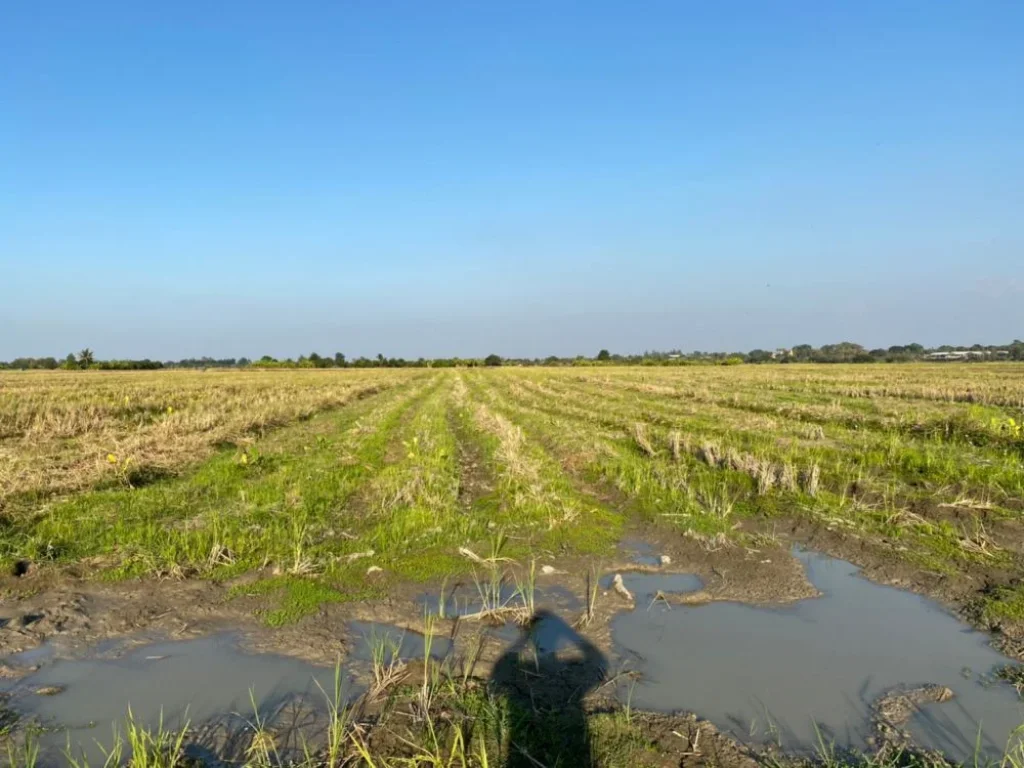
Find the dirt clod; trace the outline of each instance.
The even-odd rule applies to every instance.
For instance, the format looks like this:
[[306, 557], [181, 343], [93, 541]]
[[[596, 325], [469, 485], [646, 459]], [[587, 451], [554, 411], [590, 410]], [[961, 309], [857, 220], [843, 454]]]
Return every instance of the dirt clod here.
[[884, 744], [890, 745], [898, 749], [913, 746], [912, 738], [905, 728], [906, 724], [922, 705], [933, 703], [944, 703], [954, 699], [954, 693], [949, 687], [938, 685], [925, 685], [915, 688], [899, 688], [891, 690], [878, 699], [873, 706], [873, 717], [875, 728]]
[[5, 663], [0, 662], [0, 679], [16, 679], [20, 677], [24, 674], [24, 671], [15, 668]]

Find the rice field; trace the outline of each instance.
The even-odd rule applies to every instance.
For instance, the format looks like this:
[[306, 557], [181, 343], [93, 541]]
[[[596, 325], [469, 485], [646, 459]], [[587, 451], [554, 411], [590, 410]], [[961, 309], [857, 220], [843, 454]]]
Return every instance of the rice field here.
[[29, 372], [0, 374], [0, 510], [17, 498], [34, 499], [90, 488], [114, 480], [128, 484], [169, 473], [208, 457], [218, 443], [252, 441], [273, 428], [301, 420], [375, 392], [401, 379], [402, 373], [362, 375], [357, 371], [343, 377], [323, 377], [314, 372], [198, 372], [137, 374], [133, 372], [45, 373]]
[[[0, 375], [0, 507], [7, 521], [0, 550], [5, 559], [67, 561], [88, 558], [125, 573], [186, 569], [242, 568], [290, 559], [289, 571], [334, 576], [354, 549], [373, 550], [386, 566], [417, 575], [411, 542], [437, 549], [445, 566], [455, 567], [454, 547], [480, 547], [497, 526], [524, 549], [539, 546], [591, 551], [607, 545], [626, 518], [635, 514], [710, 543], [744, 537], [774, 520], [811, 519], [861, 535], [879, 537], [922, 566], [952, 573], [976, 563], [1008, 563], [1012, 556], [986, 530], [993, 521], [1016, 521], [1024, 505], [1024, 375], [1020, 365], [969, 365], [495, 369], [491, 370], [9, 373]], [[209, 555], [217, 547], [231, 553], [227, 564]]]
[[[537, 559], [584, 570], [613, 557], [624, 536], [638, 529], [744, 565], [814, 537], [815, 545], [901, 578], [907, 586], [942, 599], [972, 622], [1013, 642], [1024, 636], [1024, 536], [1024, 366], [1002, 363], [961, 365], [602, 367], [288, 371], [33, 372], [0, 374], [0, 564], [6, 574], [44, 574], [50, 583], [212, 583], [226, 585], [225, 600], [261, 600], [258, 619], [269, 627], [290, 627], [330, 605], [380, 602], [413, 585], [440, 586], [442, 612], [445, 585], [504, 563], [515, 564], [516, 594], [532, 596]], [[641, 749], [619, 714], [600, 721], [615, 741]], [[357, 732], [347, 753], [354, 764], [384, 764]], [[484, 606], [502, 601], [501, 583], [477, 585]], [[466, 703], [480, 692], [451, 688], [446, 695]], [[631, 763], [611, 746], [607, 765]], [[430, 764], [487, 764], [465, 752], [463, 762]], [[586, 628], [596, 591], [587, 598]]]

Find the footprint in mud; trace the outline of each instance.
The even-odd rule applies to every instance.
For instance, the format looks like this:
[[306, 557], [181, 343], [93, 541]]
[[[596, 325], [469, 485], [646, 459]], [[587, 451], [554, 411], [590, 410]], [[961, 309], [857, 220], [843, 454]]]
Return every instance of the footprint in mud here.
[[583, 708], [583, 698], [604, 681], [608, 664], [604, 655], [556, 614], [541, 609], [521, 631], [519, 637], [498, 660], [492, 673], [491, 684], [498, 694], [506, 697], [512, 707], [510, 750], [507, 768], [532, 768], [537, 765], [588, 766], [592, 764], [587, 720]]

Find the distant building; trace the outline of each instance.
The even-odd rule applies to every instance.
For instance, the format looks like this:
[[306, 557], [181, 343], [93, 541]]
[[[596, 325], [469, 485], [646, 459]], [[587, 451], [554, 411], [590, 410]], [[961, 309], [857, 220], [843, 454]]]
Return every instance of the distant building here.
[[991, 353], [985, 351], [973, 350], [952, 350], [930, 353], [925, 355], [923, 359], [934, 361], [960, 361], [972, 359], [979, 359], [991, 357]]
[[794, 355], [792, 349], [778, 348], [771, 353], [772, 359], [781, 359], [791, 357]]

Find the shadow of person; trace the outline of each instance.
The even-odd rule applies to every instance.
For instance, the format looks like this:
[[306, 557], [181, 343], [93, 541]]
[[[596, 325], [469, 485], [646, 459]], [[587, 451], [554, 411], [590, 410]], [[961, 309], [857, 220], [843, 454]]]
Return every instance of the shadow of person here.
[[593, 760], [586, 716], [583, 707], [583, 698], [604, 680], [608, 668], [604, 655], [556, 614], [542, 610], [536, 613], [515, 642], [508, 648], [495, 665], [491, 679], [494, 691], [507, 700], [509, 712], [509, 738], [507, 768], [568, 767], [591, 768]]

